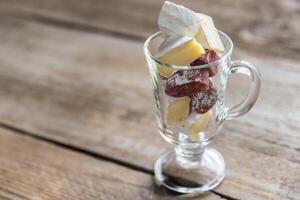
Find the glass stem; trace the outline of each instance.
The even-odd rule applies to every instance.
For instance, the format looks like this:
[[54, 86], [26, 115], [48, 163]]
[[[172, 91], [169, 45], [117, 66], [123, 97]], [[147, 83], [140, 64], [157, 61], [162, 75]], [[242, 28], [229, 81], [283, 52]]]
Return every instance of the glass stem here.
[[199, 163], [201, 160], [202, 155], [205, 149], [205, 146], [201, 146], [193, 148], [191, 148], [183, 147], [178, 145], [175, 148], [176, 159], [179, 164], [184, 167], [189, 167]]

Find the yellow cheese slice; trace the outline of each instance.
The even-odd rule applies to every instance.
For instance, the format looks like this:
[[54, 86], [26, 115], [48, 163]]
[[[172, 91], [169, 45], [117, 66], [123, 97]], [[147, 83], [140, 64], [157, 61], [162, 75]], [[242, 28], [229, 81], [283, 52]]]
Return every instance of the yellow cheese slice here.
[[[205, 53], [205, 51], [201, 44], [199, 43], [194, 39], [191, 40], [171, 50], [165, 54], [160, 57], [158, 59], [164, 63], [183, 66], [188, 65], [195, 60]], [[158, 65], [158, 69], [159, 73], [165, 77], [169, 77], [172, 73], [173, 71], [172, 69], [162, 65]]]
[[198, 134], [202, 131], [204, 130], [204, 129], [207, 125], [213, 113], [210, 109], [209, 111], [202, 115], [200, 115], [198, 119], [188, 128], [188, 132], [191, 140], [193, 141], [197, 141], [199, 136]]
[[192, 100], [188, 97], [183, 97], [175, 100], [170, 103], [167, 110], [167, 123], [170, 125], [174, 125], [181, 122], [186, 119], [189, 113], [189, 108], [190, 100]]

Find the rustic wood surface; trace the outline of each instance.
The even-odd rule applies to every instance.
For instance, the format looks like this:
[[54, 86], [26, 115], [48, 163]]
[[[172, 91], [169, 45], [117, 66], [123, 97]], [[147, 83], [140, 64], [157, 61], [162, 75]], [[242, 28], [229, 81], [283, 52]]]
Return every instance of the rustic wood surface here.
[[[32, 154], [30, 163], [36, 162], [32, 168], [27, 167], [23, 177], [31, 190], [24, 192], [24, 188], [0, 183], [0, 194], [9, 199], [18, 198], [5, 191], [10, 191], [30, 199], [41, 193], [37, 198], [65, 198], [59, 194], [77, 195], [69, 198], [87, 199], [91, 195], [103, 192], [103, 196], [93, 197], [100, 199], [132, 199], [134, 194], [141, 199], [172, 198], [174, 195], [156, 189], [151, 179], [153, 161], [169, 146], [158, 136], [155, 125], [150, 82], [142, 51], [142, 39], [157, 29], [155, 23], [162, 1], [141, 2], [136, 0], [126, 1], [56, 1], [0, 1], [0, 24], [0, 120], [1, 126], [14, 132], [2, 131], [3, 152], [16, 148], [23, 149], [21, 144], [10, 144], [24, 139], [27, 151], [21, 152], [19, 156], [11, 156], [14, 162], [24, 162], [24, 155]], [[299, 28], [296, 24], [299, 20], [299, 1], [266, 1], [258, 3], [262, 22], [252, 13], [255, 8], [254, 1], [241, 2], [228, 6], [231, 1], [227, 0], [221, 4], [195, 3], [185, 2], [214, 16], [218, 25], [232, 36], [237, 45], [234, 56], [253, 62], [261, 71], [263, 78], [263, 86], [259, 101], [250, 113], [236, 121], [226, 122], [221, 134], [214, 142], [214, 146], [224, 154], [228, 168], [228, 174], [222, 185], [204, 198], [213, 199], [299, 199], [300, 195], [300, 117], [299, 52]], [[84, 160], [91, 165], [91, 176], [80, 178], [78, 189], [69, 184], [61, 185], [53, 180], [53, 187], [63, 188], [61, 192], [53, 193], [30, 179], [32, 172], [40, 166], [40, 174], [48, 162], [37, 159], [45, 154], [52, 157], [60, 152], [61, 159], [57, 158], [59, 165], [58, 174], [67, 173], [69, 169], [80, 176], [83, 169], [77, 166]], [[137, 185], [134, 189], [116, 183], [94, 180], [92, 176], [109, 176], [113, 165], [117, 174], [131, 174], [117, 179], [129, 181]], [[228, 97], [231, 103], [240, 97], [240, 92], [247, 87], [247, 80], [235, 77], [230, 80]], [[12, 175], [6, 177], [6, 169], [12, 174], [20, 168], [0, 166], [0, 177], [4, 176], [9, 181], [22, 181]], [[34, 149], [40, 146], [46, 145], [44, 152], [35, 153]], [[94, 194], [89, 185], [101, 186]], [[63, 161], [63, 157], [75, 157], [73, 162]], [[45, 182], [51, 184], [50, 174], [45, 174]], [[10, 135], [20, 133], [33, 137], [28, 139], [24, 136]], [[280, 32], [281, 25], [287, 29], [287, 33]], [[35, 175], [37, 181], [44, 179], [42, 175]], [[119, 190], [125, 196], [113, 196]], [[55, 143], [55, 148], [45, 144], [45, 142]], [[86, 191], [86, 196], [80, 196], [78, 191]], [[259, 41], [250, 40], [259, 37]], [[64, 176], [57, 179], [65, 180]], [[278, 15], [282, 17], [270, 18]], [[240, 20], [233, 20], [238, 16]]]
[[[55, 144], [43, 141], [30, 137], [18, 134], [12, 131], [0, 128], [0, 170], [1, 174], [0, 183], [0, 199], [78, 199], [86, 200], [105, 199], [127, 200], [130, 199], [181, 199], [182, 197], [176, 196], [163, 188], [157, 188], [153, 186], [153, 176], [143, 173], [109, 162], [103, 161], [91, 156], [69, 150]], [[215, 194], [207, 194], [201, 197], [206, 200], [222, 199]]]

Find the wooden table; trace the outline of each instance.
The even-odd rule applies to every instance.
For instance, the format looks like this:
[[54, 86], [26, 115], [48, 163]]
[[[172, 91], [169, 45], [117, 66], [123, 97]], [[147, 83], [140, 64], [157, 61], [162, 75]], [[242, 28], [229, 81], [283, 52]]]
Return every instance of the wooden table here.
[[[148, 1], [132, 0], [75, 0], [71, 1], [47, 0], [0, 0], [0, 179], [0, 199], [129, 199], [184, 199], [188, 195], [179, 195], [155, 186], [153, 179], [153, 163], [160, 153], [169, 147], [157, 133], [154, 117], [150, 81], [142, 49], [143, 39], [157, 30], [157, 17], [163, 1], [155, 0]], [[255, 64], [262, 74], [263, 82], [261, 94], [257, 104], [246, 116], [234, 121], [226, 122], [222, 132], [212, 144], [224, 155], [227, 165], [227, 177], [219, 187], [203, 196], [191, 198], [204, 200], [237, 199], [261, 200], [272, 199], [300, 199], [300, 39], [300, 4], [298, 0], [254, 0], [237, 1], [233, 0], [203, 0], [201, 1], [175, 1], [213, 16], [218, 27], [228, 33], [236, 44], [234, 57], [247, 60]], [[244, 77], [234, 77], [229, 81], [228, 96], [229, 103], [237, 102], [246, 93], [247, 81]]]

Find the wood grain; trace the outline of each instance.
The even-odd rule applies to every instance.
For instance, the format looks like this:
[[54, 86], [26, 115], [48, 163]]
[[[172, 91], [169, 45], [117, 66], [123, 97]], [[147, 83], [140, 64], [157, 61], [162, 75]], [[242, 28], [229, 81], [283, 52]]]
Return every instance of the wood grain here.
[[[61, 199], [65, 200], [70, 199], [94, 200], [96, 199], [103, 200], [114, 199], [118, 200], [139, 199], [183, 199], [185, 195], [182, 196], [169, 193], [161, 188], [155, 187], [152, 176], [139, 172], [114, 164], [96, 159], [92, 157], [81, 154], [64, 149], [51, 144], [34, 139], [0, 128], [0, 199], [33, 199], [37, 200], [42, 199]], [[200, 199], [211, 200], [220, 200], [221, 198], [213, 194], [206, 194]]]
[[[174, 0], [174, 2], [184, 5], [196, 11], [207, 13], [213, 17], [218, 27], [230, 35], [238, 46], [249, 51], [258, 53], [262, 56], [268, 55], [283, 58], [290, 58], [299, 59], [300, 47], [300, 28], [299, 24], [300, 16], [300, 5], [299, 0], [266, 0], [262, 1], [256, 0], [246, 0], [242, 1], [230, 0], [203, 0], [199, 1], [187, 0]], [[151, 34], [157, 30], [157, 19], [160, 8], [164, 1], [160, 0], [143, 1], [137, 0], [101, 0], [69, 1], [53, 0], [49, 1], [31, 0], [26, 1], [18, 0], [2, 0], [0, 3], [1, 10], [15, 9], [19, 12], [22, 11], [65, 21], [74, 22], [81, 24], [89, 25], [103, 29], [119, 32], [132, 35], [136, 35], [144, 37]]]
[[[155, 125], [150, 84], [148, 73], [142, 52], [142, 43], [96, 34], [86, 33], [2, 16], [0, 34], [1, 41], [0, 52], [0, 121], [5, 124], [15, 126], [46, 138], [104, 155], [151, 170], [153, 162], [166, 147], [165, 142], [158, 136]], [[223, 154], [227, 162], [228, 174], [225, 181], [216, 191], [229, 196], [240, 199], [297, 199], [300, 193], [299, 176], [299, 137], [300, 123], [299, 112], [300, 108], [299, 95], [299, 84], [300, 70], [295, 62], [287, 60], [266, 59], [262, 60], [237, 48], [237, 57], [243, 57], [255, 63], [261, 71], [264, 79], [262, 92], [257, 106], [246, 116], [236, 121], [228, 122], [214, 144]], [[230, 81], [231, 94], [236, 94], [239, 88], [247, 85], [242, 82]]]

